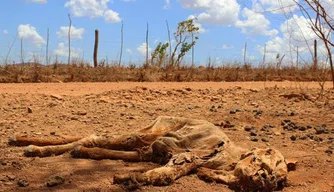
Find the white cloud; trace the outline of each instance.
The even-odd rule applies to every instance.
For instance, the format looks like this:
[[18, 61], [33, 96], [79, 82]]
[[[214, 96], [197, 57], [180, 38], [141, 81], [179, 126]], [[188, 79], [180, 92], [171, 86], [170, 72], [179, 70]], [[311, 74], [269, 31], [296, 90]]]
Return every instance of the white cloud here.
[[109, 10], [105, 12], [104, 15], [105, 21], [109, 22], [110, 23], [117, 23], [121, 21], [121, 18], [119, 17], [119, 13], [116, 12], [112, 10]]
[[39, 3], [47, 3], [47, 0], [25, 0], [26, 2]]
[[163, 7], [165, 9], [169, 9], [170, 7], [170, 0], [165, 0], [165, 3]]
[[[65, 46], [65, 43], [59, 43], [58, 45], [58, 49], [54, 50], [54, 54], [60, 56], [67, 57], [69, 52], [69, 50], [68, 46]], [[79, 58], [80, 56], [80, 49], [75, 48], [71, 47], [71, 58]]]
[[[143, 55], [146, 55], [146, 43], [145, 42], [143, 43], [138, 47], [137, 46], [137, 51]], [[148, 46], [148, 51], [150, 56], [151, 49], [152, 50], [150, 46]]]
[[[298, 47], [298, 51], [300, 55], [305, 54], [305, 58], [310, 58], [313, 53], [313, 49], [314, 39], [318, 40], [318, 52], [319, 56], [326, 53], [325, 48], [323, 43], [316, 35], [312, 30], [309, 24], [309, 20], [302, 16], [293, 15], [292, 17], [281, 24], [280, 29], [282, 33], [282, 37], [275, 37], [270, 40], [266, 44], [266, 57], [269, 60], [275, 60], [277, 54], [286, 55], [286, 60], [292, 59], [295, 60], [296, 56], [297, 47]], [[263, 54], [264, 46], [258, 46], [259, 51]]]
[[25, 24], [27, 25], [19, 25], [18, 28], [18, 34], [19, 38], [26, 39], [29, 41], [30, 41], [37, 46], [40, 46], [46, 43], [44, 39], [40, 36], [36, 30], [37, 29], [29, 24]]
[[130, 54], [132, 54], [132, 50], [128, 48], [127, 50], [126, 48], [126, 52]]
[[[81, 39], [83, 38], [84, 30], [85, 32], [84, 28], [77, 28], [73, 26], [71, 28], [71, 38], [77, 39]], [[60, 37], [68, 37], [69, 26], [61, 26], [59, 30], [59, 31], [56, 32], [57, 36]]]
[[9, 33], [8, 30], [3, 30], [3, 34], [6, 35]]
[[297, 7], [297, 3], [296, 5], [295, 1], [298, 2], [298, 0], [255, 0], [254, 3], [254, 4], [258, 4], [257, 8], [259, 9], [257, 10], [262, 12], [265, 11], [269, 11], [272, 13], [278, 14], [291, 12], [295, 10]]
[[70, 9], [72, 14], [76, 17], [87, 17], [91, 18], [104, 17], [104, 18], [107, 22], [114, 23], [120, 22], [121, 20], [118, 13], [108, 8], [108, 2], [111, 0], [69, 0], [65, 3], [65, 7], [71, 8]]
[[258, 35], [275, 36], [278, 34], [278, 31], [274, 29], [270, 30], [269, 31], [270, 21], [267, 19], [266, 19], [264, 15], [253, 11], [247, 8], [244, 8], [242, 12], [242, 16], [248, 19], [244, 20], [239, 20], [236, 22], [236, 26], [241, 28], [243, 33], [254, 35]]
[[185, 8], [197, 10], [202, 10], [203, 12], [194, 16], [199, 19], [197, 20], [201, 23], [229, 26], [230, 25], [234, 25], [238, 18], [240, 7], [236, 0], [180, 0], [181, 5]]

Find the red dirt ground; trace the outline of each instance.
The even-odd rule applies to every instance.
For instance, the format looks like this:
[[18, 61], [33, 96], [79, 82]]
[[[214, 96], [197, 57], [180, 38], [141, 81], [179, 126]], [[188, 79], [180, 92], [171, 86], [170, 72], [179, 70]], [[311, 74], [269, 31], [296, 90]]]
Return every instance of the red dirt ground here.
[[[8, 139], [14, 135], [21, 135], [50, 138], [55, 138], [77, 136], [87, 136], [94, 133], [98, 135], [112, 135], [126, 133], [137, 130], [148, 124], [158, 116], [163, 115], [201, 119], [205, 119], [218, 125], [228, 121], [235, 126], [231, 128], [222, 128], [231, 139], [238, 145], [247, 148], [271, 146], [281, 151], [286, 158], [294, 158], [298, 160], [297, 169], [288, 175], [289, 185], [283, 191], [295, 192], [314, 191], [334, 191], [334, 113], [334, 89], [329, 89], [331, 82], [326, 83], [328, 87], [322, 92], [317, 82], [301, 82], [276, 82], [194, 83], [90, 83], [10, 84], [0, 84], [0, 191], [126, 191], [121, 186], [113, 184], [113, 175], [117, 173], [134, 172], [142, 172], [159, 166], [152, 163], [130, 163], [119, 160], [105, 160], [99, 161], [83, 159], [74, 159], [67, 154], [55, 157], [43, 158], [28, 158], [23, 156], [23, 147], [7, 146]], [[231, 191], [225, 184], [207, 183], [193, 175], [189, 175], [178, 180], [170, 186], [162, 187], [145, 186], [136, 191]], [[294, 129], [290, 131], [283, 129], [281, 122], [286, 119], [290, 120], [301, 127], [309, 125], [313, 127], [305, 130]], [[47, 178], [58, 175], [65, 179], [65, 183], [54, 187], [46, 187]], [[254, 126], [257, 131], [259, 141], [253, 142], [249, 133], [244, 130], [244, 126]], [[274, 126], [272, 134], [261, 131], [261, 126], [270, 124]], [[316, 126], [327, 127], [325, 133], [316, 134]], [[25, 183], [30, 185], [21, 188], [18, 183]], [[296, 136], [296, 140], [292, 141], [290, 136]], [[270, 142], [262, 142], [263, 137]], [[27, 109], [32, 109], [30, 114]]]

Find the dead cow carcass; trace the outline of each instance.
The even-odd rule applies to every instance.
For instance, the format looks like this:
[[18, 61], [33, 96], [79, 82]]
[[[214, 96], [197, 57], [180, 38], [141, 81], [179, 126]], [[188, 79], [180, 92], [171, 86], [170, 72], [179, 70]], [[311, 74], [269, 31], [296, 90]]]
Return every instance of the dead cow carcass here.
[[157, 118], [154, 122], [145, 128], [133, 133], [112, 138], [98, 137], [93, 135], [85, 138], [79, 138], [59, 140], [54, 140], [22, 137], [16, 136], [9, 140], [9, 144], [19, 146], [29, 146], [25, 148], [25, 155], [29, 157], [35, 156], [44, 157], [55, 155], [59, 155], [72, 150], [72, 156], [76, 157], [98, 159], [121, 159], [127, 161], [150, 161], [164, 165], [164, 166], [142, 173], [120, 174], [116, 174], [114, 178], [115, 183], [130, 185], [169, 185], [177, 179], [190, 173], [195, 173], [201, 178], [207, 181], [214, 181], [224, 183], [242, 190], [260, 190], [269, 191], [284, 185], [287, 177], [287, 164], [282, 154], [278, 151], [271, 148], [246, 150], [234, 145], [232, 141], [225, 134], [222, 129], [206, 121], [183, 118], [162, 116]]

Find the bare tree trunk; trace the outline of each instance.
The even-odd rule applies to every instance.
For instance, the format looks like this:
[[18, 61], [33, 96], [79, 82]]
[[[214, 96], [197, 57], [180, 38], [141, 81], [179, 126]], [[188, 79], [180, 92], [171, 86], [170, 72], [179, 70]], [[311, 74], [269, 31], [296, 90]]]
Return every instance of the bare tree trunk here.
[[121, 30], [121, 44], [120, 55], [119, 62], [119, 66], [121, 66], [122, 59], [123, 47], [123, 30], [124, 24], [123, 26], [123, 21], [122, 19]]
[[144, 68], [148, 67], [149, 63], [148, 58], [149, 57], [148, 54], [148, 41], [149, 29], [149, 25], [147, 22], [146, 40], [146, 62], [144, 67], [146, 67]]
[[49, 65], [49, 28], [47, 28], [47, 38], [46, 53], [46, 65]]
[[299, 67], [299, 48], [297, 45], [297, 53], [296, 66], [297, 70]]
[[166, 19], [166, 24], [168, 33], [169, 45], [169, 53], [168, 66], [171, 62], [171, 54], [172, 50], [171, 39], [170, 31], [168, 22]]
[[247, 47], [247, 43], [246, 41], [244, 48], [244, 65], [246, 65], [246, 57]]
[[264, 68], [266, 56], [266, 45], [265, 43], [264, 48], [263, 59], [262, 64]]
[[314, 40], [314, 60], [313, 67], [313, 71], [316, 71], [317, 69], [317, 61], [318, 63], [317, 54], [317, 40]]
[[70, 65], [71, 59], [71, 32], [72, 22], [70, 14], [68, 14], [69, 21], [69, 25], [68, 38], [68, 44], [69, 48], [68, 57], [68, 65]]
[[[194, 46], [192, 46], [192, 67], [194, 67]], [[193, 31], [191, 34], [192, 38], [192, 42], [194, 42], [194, 38]]]
[[99, 32], [96, 28], [95, 33], [95, 37], [94, 52], [94, 56], [93, 54], [94, 60], [94, 67], [96, 68], [98, 66], [98, 62], [97, 58], [98, 54], [98, 50], [99, 36]]
[[13, 41], [9, 46], [9, 48], [5, 58], [5, 65], [8, 65], [8, 59], [12, 49], [17, 39], [18, 35], [18, 33], [17, 33]]
[[24, 60], [23, 51], [23, 39], [21, 36], [21, 40], [20, 53], [21, 63], [24, 64]]

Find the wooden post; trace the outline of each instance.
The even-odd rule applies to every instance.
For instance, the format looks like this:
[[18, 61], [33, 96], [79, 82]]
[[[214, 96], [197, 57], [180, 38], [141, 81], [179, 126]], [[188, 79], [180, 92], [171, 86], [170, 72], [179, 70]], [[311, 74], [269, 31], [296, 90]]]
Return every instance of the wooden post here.
[[171, 59], [171, 55], [172, 49], [171, 45], [172, 47], [171, 42], [171, 38], [169, 26], [168, 22], [166, 19], [167, 32], [168, 32], [169, 46], [169, 56], [168, 65], [172, 62], [170, 61]]
[[148, 67], [149, 63], [148, 58], [149, 57], [148, 54], [148, 41], [149, 29], [149, 25], [147, 22], [146, 40], [146, 60], [145, 67]]
[[318, 63], [317, 56], [317, 40], [314, 40], [314, 58], [313, 71], [316, 71], [317, 69], [317, 61]]
[[94, 53], [93, 58], [94, 56], [94, 67], [97, 67], [98, 66], [98, 62], [97, 58], [98, 54], [98, 48], [99, 36], [99, 32], [96, 28], [95, 33], [95, 40], [94, 49]]
[[68, 44], [69, 48], [68, 52], [69, 50], [68, 55], [68, 65], [70, 65], [71, 59], [71, 30], [72, 22], [70, 14], [68, 14], [69, 21], [69, 25], [68, 38]]
[[299, 66], [299, 47], [297, 45], [297, 56], [296, 67], [298, 70]]
[[123, 28], [124, 24], [123, 26], [123, 21], [122, 19], [121, 28], [121, 44], [120, 55], [119, 62], [119, 66], [121, 66], [122, 59], [123, 45]]
[[[192, 67], [194, 67], [194, 46], [192, 46]], [[191, 33], [192, 37], [192, 42], [194, 42], [194, 37], [193, 32]]]
[[265, 43], [264, 48], [263, 60], [262, 63], [263, 67], [265, 67], [264, 64], [265, 66], [266, 53], [266, 45]]
[[20, 48], [21, 46], [20, 50], [21, 64], [24, 64], [23, 51], [23, 39], [21, 36], [21, 44]]
[[45, 62], [47, 66], [49, 63], [49, 28], [47, 28], [47, 38], [46, 53], [46, 62]]
[[245, 43], [244, 52], [244, 65], [246, 65], [246, 58], [247, 46], [247, 42]]

